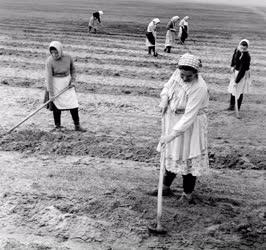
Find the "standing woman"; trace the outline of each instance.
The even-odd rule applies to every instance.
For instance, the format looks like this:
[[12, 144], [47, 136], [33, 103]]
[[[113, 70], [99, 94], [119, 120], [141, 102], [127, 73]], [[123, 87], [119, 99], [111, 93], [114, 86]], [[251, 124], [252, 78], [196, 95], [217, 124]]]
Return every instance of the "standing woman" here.
[[152, 54], [150, 53], [153, 52], [153, 54], [156, 58], [157, 54], [156, 50], [155, 52], [156, 38], [156, 28], [160, 21], [158, 18], [154, 18], [149, 24], [147, 28], [146, 37], [146, 45], [148, 48], [148, 54]]
[[[171, 77], [165, 85], [160, 95], [161, 97], [160, 107], [163, 115], [163, 124], [164, 132], [160, 142], [161, 149], [165, 156], [165, 172], [163, 182], [163, 196], [171, 196], [172, 194], [170, 187], [177, 174], [183, 175], [183, 192], [179, 200], [180, 202], [193, 203], [192, 196], [195, 186], [197, 177], [203, 174], [207, 174], [209, 169], [207, 146], [207, 122], [208, 92], [206, 84], [199, 72], [201, 66], [201, 62], [199, 58], [193, 55], [187, 53], [182, 55], [178, 63], [178, 67]], [[153, 195], [157, 194], [156, 190]]]
[[182, 43], [183, 45], [185, 41], [188, 37], [189, 32], [188, 21], [187, 21], [189, 18], [189, 16], [186, 16], [180, 21], [179, 26], [179, 34], [178, 36], [180, 40], [181, 45]]
[[102, 24], [101, 23], [101, 16], [103, 15], [103, 11], [99, 10], [101, 11], [94, 12], [89, 21], [89, 32], [93, 31], [94, 29], [94, 33], [97, 33], [98, 25]]
[[243, 100], [243, 93], [248, 93], [249, 91], [251, 81], [250, 78], [250, 70], [249, 72], [251, 59], [249, 52], [248, 53], [249, 41], [246, 39], [242, 39], [244, 40], [241, 40], [238, 46], [235, 50], [232, 57], [231, 64], [231, 69], [232, 75], [230, 83], [228, 87], [228, 92], [231, 93], [230, 104], [228, 110], [234, 110], [235, 106], [235, 99], [237, 99], [237, 103], [238, 109], [239, 111]]
[[63, 49], [61, 43], [57, 41], [52, 41], [49, 46], [49, 51], [51, 55], [47, 58], [46, 63], [46, 81], [47, 89], [49, 93], [50, 99], [52, 99], [51, 106], [53, 113], [55, 128], [60, 130], [62, 128], [61, 123], [61, 110], [70, 110], [71, 115], [75, 126], [75, 130], [83, 132], [87, 131], [80, 126], [78, 108], [78, 102], [76, 94], [74, 87], [70, 88], [56, 98], [53, 97], [64, 89], [69, 86], [71, 87], [76, 78], [75, 69], [72, 57], [70, 55], [63, 53]]
[[171, 51], [171, 48], [175, 45], [176, 31], [176, 25], [179, 19], [180, 19], [179, 16], [173, 16], [169, 22], [168, 21], [167, 28], [166, 39], [165, 43], [165, 47], [164, 51], [168, 53], [172, 52]]

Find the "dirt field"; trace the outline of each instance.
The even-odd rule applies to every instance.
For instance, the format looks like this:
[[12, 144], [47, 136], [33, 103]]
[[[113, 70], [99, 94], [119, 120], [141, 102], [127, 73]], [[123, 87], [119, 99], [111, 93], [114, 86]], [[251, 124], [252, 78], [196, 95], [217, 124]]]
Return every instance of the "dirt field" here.
[[[99, 249], [107, 250], [160, 249], [182, 250], [205, 249], [266, 249], [266, 202], [265, 198], [266, 142], [265, 66], [266, 35], [265, 24], [266, 8], [180, 3], [175, 5], [154, 3], [150, 6], [139, 1], [46, 0], [39, 4], [29, 0], [0, 0], [0, 130], [1, 136], [0, 147], [0, 249], [41, 250], [56, 249], [60, 250]], [[198, 54], [203, 60], [202, 74], [209, 86], [210, 92], [209, 125], [209, 155], [212, 175], [199, 178], [196, 188], [196, 205], [177, 206], [177, 198], [182, 191], [181, 178], [176, 179], [173, 186], [176, 197], [166, 198], [163, 204], [163, 225], [168, 229], [168, 235], [159, 237], [148, 234], [147, 226], [155, 221], [157, 199], [145, 193], [157, 187], [158, 178], [159, 158], [156, 148], [160, 134], [159, 94], [163, 85], [175, 69], [179, 56], [188, 51]], [[44, 63], [48, 53], [48, 45], [53, 39], [63, 42], [65, 51], [74, 56], [78, 74], [76, 87], [80, 104], [81, 124], [89, 130], [85, 133], [74, 132], [69, 112], [63, 112], [62, 125], [66, 127], [62, 132], [53, 132], [52, 112], [43, 109], [9, 135], [2, 135], [42, 104], [44, 92]], [[251, 42], [250, 51], [252, 58], [251, 72], [253, 79], [252, 93], [245, 95], [240, 114], [242, 119], [236, 119], [234, 112], [224, 111], [228, 106], [229, 96], [227, 92], [231, 55], [241, 38], [248, 38]], [[166, 22], [175, 14], [181, 16], [190, 15], [190, 36], [185, 47], [178, 45], [171, 54], [164, 54], [163, 49]], [[159, 30], [158, 58], [148, 57], [145, 46], [145, 32], [147, 24], [154, 16], [161, 19]], [[98, 34], [88, 34], [87, 24], [91, 11], [103, 8], [103, 26]]]

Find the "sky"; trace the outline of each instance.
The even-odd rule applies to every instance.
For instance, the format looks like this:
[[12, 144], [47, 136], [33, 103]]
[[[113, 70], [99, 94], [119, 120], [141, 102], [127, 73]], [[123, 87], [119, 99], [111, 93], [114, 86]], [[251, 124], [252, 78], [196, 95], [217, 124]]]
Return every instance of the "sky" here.
[[208, 3], [220, 3], [229, 4], [246, 5], [258, 5], [258, 6], [262, 5], [266, 6], [266, 1], [264, 0], [193, 0], [195, 1], [203, 3], [203, 2]]
[[266, 8], [266, 0], [144, 0], [142, 1], [147, 1], [162, 2], [169, 2], [175, 3], [182, 2], [192, 2], [205, 3], [209, 3], [216, 4], [214, 3], [221, 4], [229, 4], [247, 6], [265, 6]]

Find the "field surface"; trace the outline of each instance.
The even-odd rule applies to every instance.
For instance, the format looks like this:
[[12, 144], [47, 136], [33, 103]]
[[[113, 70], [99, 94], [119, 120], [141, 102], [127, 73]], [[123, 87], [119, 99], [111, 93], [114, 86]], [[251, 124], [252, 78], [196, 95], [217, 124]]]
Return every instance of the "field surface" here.
[[[167, 4], [136, 1], [48, 0], [44, 1], [22, 0], [0, 0], [0, 216], [0, 249], [41, 250], [55, 249], [59, 250], [100, 249], [106, 250], [161, 249], [181, 250], [208, 249], [266, 249], [266, 196], [265, 181], [266, 159], [266, 106], [265, 102], [266, 86], [266, 42], [266, 8], [256, 7], [183, 3]], [[160, 91], [177, 66], [178, 57], [188, 51], [201, 56], [203, 64], [202, 74], [210, 89], [209, 126], [209, 154], [211, 175], [199, 177], [195, 191], [196, 205], [177, 205], [177, 199], [182, 191], [181, 177], [175, 180], [173, 187], [176, 196], [164, 199], [162, 222], [168, 232], [165, 236], [153, 236], [148, 233], [147, 226], [155, 222], [157, 199], [146, 194], [157, 186], [160, 155], [155, 151], [161, 129], [161, 120], [158, 107]], [[48, 46], [53, 39], [63, 42], [65, 52], [73, 55], [78, 73], [76, 88], [80, 105], [80, 118], [82, 126], [89, 130], [85, 133], [75, 133], [69, 112], [62, 113], [63, 132], [53, 132], [52, 113], [44, 108], [10, 134], [4, 134], [43, 103], [44, 89], [44, 63], [48, 55]], [[241, 119], [236, 119], [234, 112], [227, 112], [229, 97], [227, 91], [230, 75], [230, 63], [232, 54], [239, 41], [244, 38], [250, 39], [252, 87], [251, 93], [245, 95], [240, 113]], [[171, 16], [190, 16], [190, 35], [185, 46], [176, 45], [171, 54], [164, 53], [165, 26]], [[154, 16], [162, 19], [158, 32], [158, 58], [148, 56], [145, 46], [145, 32], [147, 24]], [[104, 10], [103, 25], [97, 34], [88, 34], [88, 21], [92, 12], [98, 9]]]

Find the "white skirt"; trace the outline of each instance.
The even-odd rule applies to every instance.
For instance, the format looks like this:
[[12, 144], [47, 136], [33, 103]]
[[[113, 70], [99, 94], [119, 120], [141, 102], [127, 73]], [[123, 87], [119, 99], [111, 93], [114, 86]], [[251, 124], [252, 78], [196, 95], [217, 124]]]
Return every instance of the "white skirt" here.
[[[165, 159], [166, 169], [172, 173], [186, 175], [190, 173], [194, 176], [198, 176], [209, 173], [209, 165], [207, 145], [207, 133], [208, 123], [206, 114], [201, 114], [196, 117], [195, 121], [185, 132], [185, 133], [177, 137], [171, 142], [166, 145], [165, 152]], [[165, 118], [166, 134], [170, 134], [174, 126], [182, 116], [182, 114], [175, 114], [171, 111], [167, 111]]]
[[172, 47], [175, 46], [175, 42], [176, 32], [168, 30], [167, 30], [165, 43], [165, 47], [170, 46]]
[[[56, 107], [60, 110], [65, 110], [69, 109], [78, 108], [78, 102], [76, 94], [75, 88], [70, 88], [56, 98], [53, 103], [54, 103]], [[69, 74], [68, 76], [64, 77], [53, 77], [53, 81], [54, 95], [58, 94], [61, 91], [69, 85], [71, 78]]]
[[238, 99], [241, 94], [245, 93], [249, 93], [250, 91], [251, 84], [251, 80], [249, 71], [246, 71], [244, 76], [240, 81], [239, 83], [235, 83], [235, 79], [238, 74], [239, 71], [236, 71], [236, 70], [232, 73], [230, 81], [228, 88], [228, 92], [230, 93]]
[[92, 16], [89, 21], [89, 26], [95, 29], [98, 29], [99, 24], [98, 20], [94, 19], [94, 17]]

